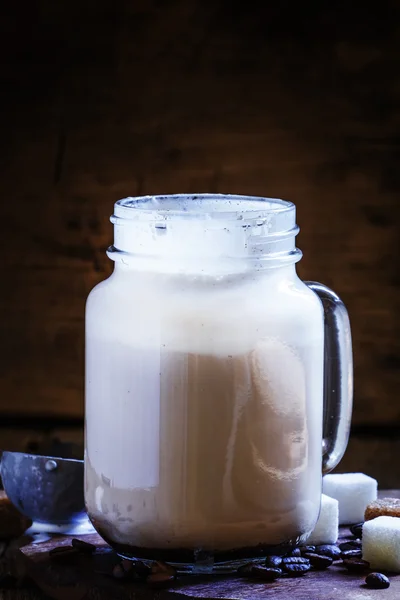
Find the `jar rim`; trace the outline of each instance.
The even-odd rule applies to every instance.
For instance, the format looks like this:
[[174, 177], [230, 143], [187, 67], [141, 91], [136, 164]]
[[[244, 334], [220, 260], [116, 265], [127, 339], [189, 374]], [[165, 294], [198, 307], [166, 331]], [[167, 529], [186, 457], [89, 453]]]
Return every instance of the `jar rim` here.
[[110, 218], [113, 223], [121, 219], [154, 221], [174, 218], [204, 220], [218, 220], [231, 221], [249, 219], [259, 219], [274, 215], [295, 211], [295, 206], [292, 202], [276, 198], [234, 194], [215, 194], [209, 193], [189, 194], [179, 193], [181, 194], [148, 195], [124, 198], [117, 201], [114, 206], [114, 215]]

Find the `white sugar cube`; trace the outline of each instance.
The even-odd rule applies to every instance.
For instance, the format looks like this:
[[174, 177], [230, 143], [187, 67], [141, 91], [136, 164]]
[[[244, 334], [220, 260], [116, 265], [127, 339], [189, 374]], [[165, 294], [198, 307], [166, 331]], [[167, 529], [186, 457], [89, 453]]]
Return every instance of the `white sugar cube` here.
[[362, 544], [363, 559], [369, 562], [372, 569], [400, 573], [400, 518], [396, 517], [382, 516], [365, 522], [363, 527]]
[[343, 474], [328, 474], [323, 477], [323, 485], [322, 489], [323, 493], [339, 501], [339, 524], [352, 524], [364, 521], [364, 513], [368, 504], [377, 499], [377, 481], [374, 479], [362, 473], [347, 473]]
[[319, 517], [316, 525], [311, 535], [307, 540], [306, 544], [312, 544], [316, 545], [325, 544], [335, 544], [338, 538], [338, 517], [339, 513], [338, 508], [338, 501], [322, 493], [321, 500], [321, 508]]

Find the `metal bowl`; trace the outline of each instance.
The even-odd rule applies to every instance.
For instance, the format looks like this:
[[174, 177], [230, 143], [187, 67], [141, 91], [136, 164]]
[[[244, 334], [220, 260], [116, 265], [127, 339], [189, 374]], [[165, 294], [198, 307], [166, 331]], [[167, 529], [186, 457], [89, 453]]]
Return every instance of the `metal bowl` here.
[[1, 475], [5, 491], [12, 504], [33, 521], [55, 525], [68, 525], [78, 523], [86, 518], [84, 498], [84, 464], [82, 460], [70, 459], [14, 452], [4, 451], [1, 460]]

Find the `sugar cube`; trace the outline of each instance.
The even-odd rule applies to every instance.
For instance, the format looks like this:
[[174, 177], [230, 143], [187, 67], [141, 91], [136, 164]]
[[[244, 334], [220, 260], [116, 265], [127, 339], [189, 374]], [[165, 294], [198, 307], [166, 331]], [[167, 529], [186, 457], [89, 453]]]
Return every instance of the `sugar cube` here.
[[375, 501], [371, 503], [366, 507], [365, 514], [365, 521], [370, 520], [380, 516], [385, 516], [400, 517], [400, 499], [396, 498], [384, 498]]
[[392, 572], [400, 573], [400, 518], [387, 516], [382, 516], [365, 522], [363, 526], [362, 545], [363, 559], [369, 562], [372, 569], [382, 570]]
[[377, 499], [377, 481], [374, 479], [362, 473], [346, 473], [342, 474], [329, 474], [324, 476], [322, 489], [323, 493], [339, 501], [339, 524], [352, 524], [360, 522], [364, 520], [364, 513], [368, 504]]
[[338, 538], [338, 501], [322, 493], [321, 500], [321, 508], [319, 517], [315, 527], [309, 538], [307, 540], [307, 544], [321, 545], [324, 544], [335, 544]]

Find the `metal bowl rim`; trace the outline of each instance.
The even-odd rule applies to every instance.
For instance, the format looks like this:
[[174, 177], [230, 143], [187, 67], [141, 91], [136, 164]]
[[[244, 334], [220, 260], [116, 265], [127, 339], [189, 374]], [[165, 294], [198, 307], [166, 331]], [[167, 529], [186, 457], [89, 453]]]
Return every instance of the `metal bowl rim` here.
[[77, 463], [81, 465], [85, 464], [83, 459], [64, 458], [56, 456], [49, 456], [36, 454], [32, 454], [21, 452], [7, 451], [3, 451], [2, 458], [5, 456], [10, 456], [26, 458], [52, 460], [58, 460], [64, 462], [73, 463]]

